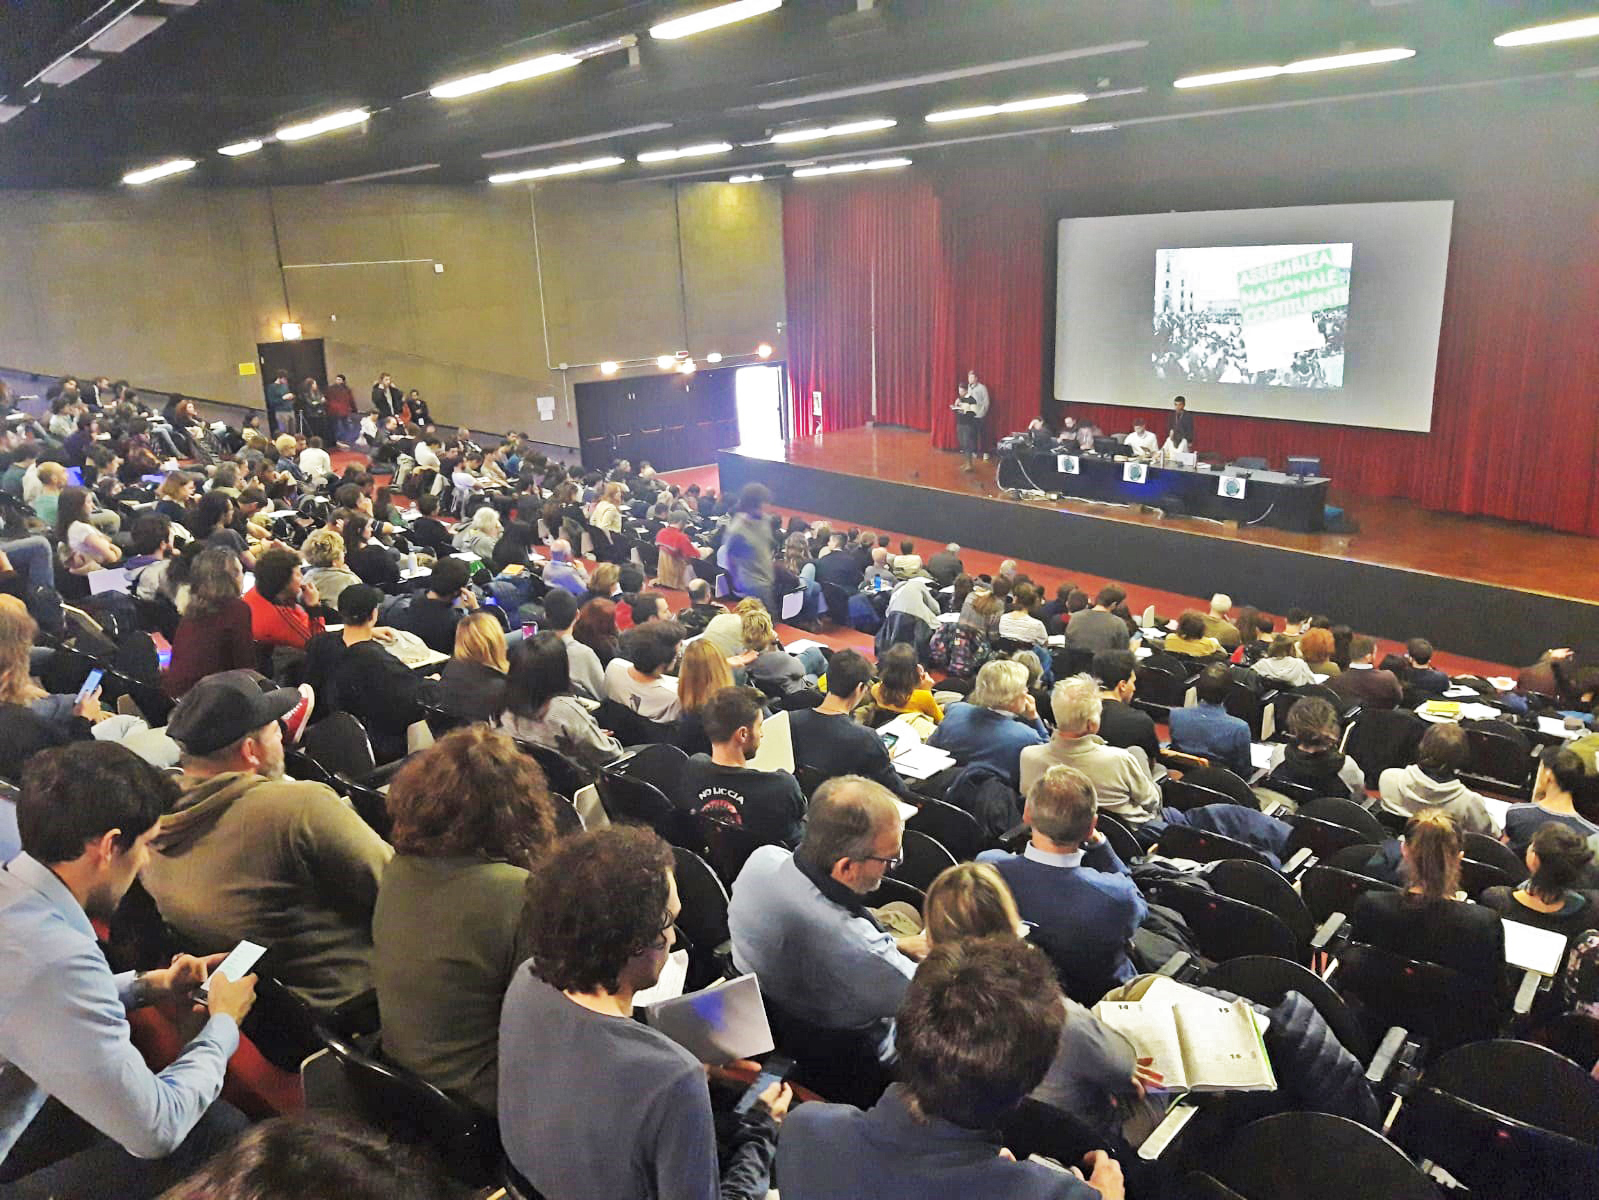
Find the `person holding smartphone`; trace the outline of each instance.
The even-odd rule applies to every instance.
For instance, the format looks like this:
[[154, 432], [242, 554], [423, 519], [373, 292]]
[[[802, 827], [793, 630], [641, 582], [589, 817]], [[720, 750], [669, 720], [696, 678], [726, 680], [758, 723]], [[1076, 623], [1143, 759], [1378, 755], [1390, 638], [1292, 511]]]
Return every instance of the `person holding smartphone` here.
[[[177, 782], [120, 746], [84, 743], [41, 752], [28, 764], [17, 808], [22, 852], [0, 868], [0, 1080], [0, 1191], [25, 1195], [112, 1195], [129, 1200], [159, 1195], [243, 1131], [247, 1119], [219, 1098], [228, 1059], [239, 1044], [238, 1026], [253, 1006], [256, 976], [214, 978], [203, 1001], [196, 994], [223, 956], [177, 955], [169, 966], [149, 972], [113, 974], [97, 943], [92, 920], [109, 918], [146, 863], [158, 819], [178, 798]], [[154, 1074], [131, 1042], [128, 1012], [165, 998], [191, 1002], [204, 1023], [170, 1066]]]

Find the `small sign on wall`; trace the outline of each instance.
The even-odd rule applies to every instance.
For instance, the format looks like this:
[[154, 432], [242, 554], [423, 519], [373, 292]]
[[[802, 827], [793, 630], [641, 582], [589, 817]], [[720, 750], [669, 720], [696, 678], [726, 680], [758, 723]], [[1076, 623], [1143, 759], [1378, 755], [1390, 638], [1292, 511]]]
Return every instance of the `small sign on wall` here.
[[554, 419], [555, 411], [555, 396], [540, 396], [535, 399], [540, 421], [550, 421]]
[[253, 376], [257, 374], [257, 363], [253, 362], [242, 362], [237, 365], [238, 374], [242, 377], [249, 376]]

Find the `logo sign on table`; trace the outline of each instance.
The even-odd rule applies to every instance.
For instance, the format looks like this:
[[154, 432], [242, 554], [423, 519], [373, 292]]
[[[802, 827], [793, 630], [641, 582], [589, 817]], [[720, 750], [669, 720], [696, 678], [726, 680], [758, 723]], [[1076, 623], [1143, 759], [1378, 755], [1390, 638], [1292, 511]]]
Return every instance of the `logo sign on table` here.
[[1244, 499], [1246, 494], [1246, 479], [1237, 476], [1225, 475], [1218, 478], [1218, 495], [1231, 499]]
[[1142, 463], [1129, 462], [1124, 465], [1124, 481], [1129, 483], [1142, 484], [1146, 482], [1147, 474], [1147, 465]]
[[1079, 474], [1079, 462], [1076, 455], [1057, 455], [1057, 469], [1060, 474]]

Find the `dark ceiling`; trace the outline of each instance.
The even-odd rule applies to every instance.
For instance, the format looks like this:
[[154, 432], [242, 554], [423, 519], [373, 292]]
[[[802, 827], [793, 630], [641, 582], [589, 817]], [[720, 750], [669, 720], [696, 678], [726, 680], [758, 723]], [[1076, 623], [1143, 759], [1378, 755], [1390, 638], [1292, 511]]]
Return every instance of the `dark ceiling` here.
[[[1491, 44], [1505, 30], [1596, 13], [1599, 3], [1468, 3], [1464, 0], [1180, 0], [1170, 3], [1093, 0], [790, 0], [776, 12], [679, 41], [651, 41], [646, 31], [656, 20], [712, 5], [585, 0], [141, 0], [0, 0], [0, 118], [0, 187], [117, 187], [124, 172], [179, 156], [199, 160], [196, 170], [153, 187], [324, 183], [422, 166], [396, 182], [476, 183], [492, 174], [614, 154], [628, 158], [604, 178], [723, 178], [751, 167], [778, 175], [798, 164], [934, 152], [1019, 131], [1111, 124], [1124, 128], [1238, 107], [1297, 105], [1374, 92], [1365, 105], [1402, 107], [1413, 95], [1457, 90], [1463, 102], [1534, 118], [1542, 101], [1599, 98], [1599, 39], [1511, 50]], [[610, 52], [553, 75], [448, 102], [429, 97], [431, 84], [543, 53], [575, 49], [638, 34], [636, 53]], [[1182, 75], [1393, 46], [1411, 47], [1418, 56], [1402, 62], [1192, 90], [1171, 87]], [[65, 86], [27, 82], [118, 13], [131, 8], [166, 23]], [[218, 147], [334, 110], [360, 106], [373, 112], [366, 125], [236, 158], [220, 157]], [[924, 122], [929, 110], [1067, 92], [1112, 93], [1075, 107], [939, 125]], [[784, 126], [886, 117], [899, 121], [894, 129], [799, 145], [760, 144]], [[734, 142], [733, 153], [649, 166], [632, 161], [640, 151], [711, 141]], [[940, 81], [910, 82], [913, 77], [998, 64], [1003, 68]], [[886, 82], [897, 86], [846, 97], [805, 99]]]

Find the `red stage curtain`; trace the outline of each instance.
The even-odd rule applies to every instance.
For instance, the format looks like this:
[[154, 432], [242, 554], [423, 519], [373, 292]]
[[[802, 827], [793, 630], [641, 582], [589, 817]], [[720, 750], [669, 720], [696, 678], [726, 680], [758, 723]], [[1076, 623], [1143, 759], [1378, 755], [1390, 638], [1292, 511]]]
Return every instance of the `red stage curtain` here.
[[[1430, 434], [1196, 413], [1202, 450], [1232, 457], [1254, 454], [1278, 463], [1291, 454], [1317, 454], [1339, 493], [1408, 498], [1430, 508], [1534, 523], [1599, 536], [1599, 404], [1599, 198], [1584, 190], [1507, 185], [1501, 178], [1457, 198]], [[1057, 422], [1062, 410], [1052, 399], [1053, 209], [1044, 185], [1017, 179], [927, 181], [909, 177], [789, 188], [784, 211], [791, 372], [798, 436], [818, 431], [809, 418], [812, 390], [824, 392], [822, 430], [858, 426], [870, 418], [874, 354], [880, 421], [931, 430], [935, 446], [954, 445], [951, 394], [968, 367], [976, 367], [994, 398], [989, 427], [996, 436], [1020, 428], [1041, 411]], [[1078, 406], [1074, 411], [1113, 432], [1129, 429], [1133, 412], [1121, 406]], [[1305, 404], [1322, 404], [1337, 393], [1305, 393]], [[1154, 413], [1150, 426], [1163, 435], [1169, 418]]]

